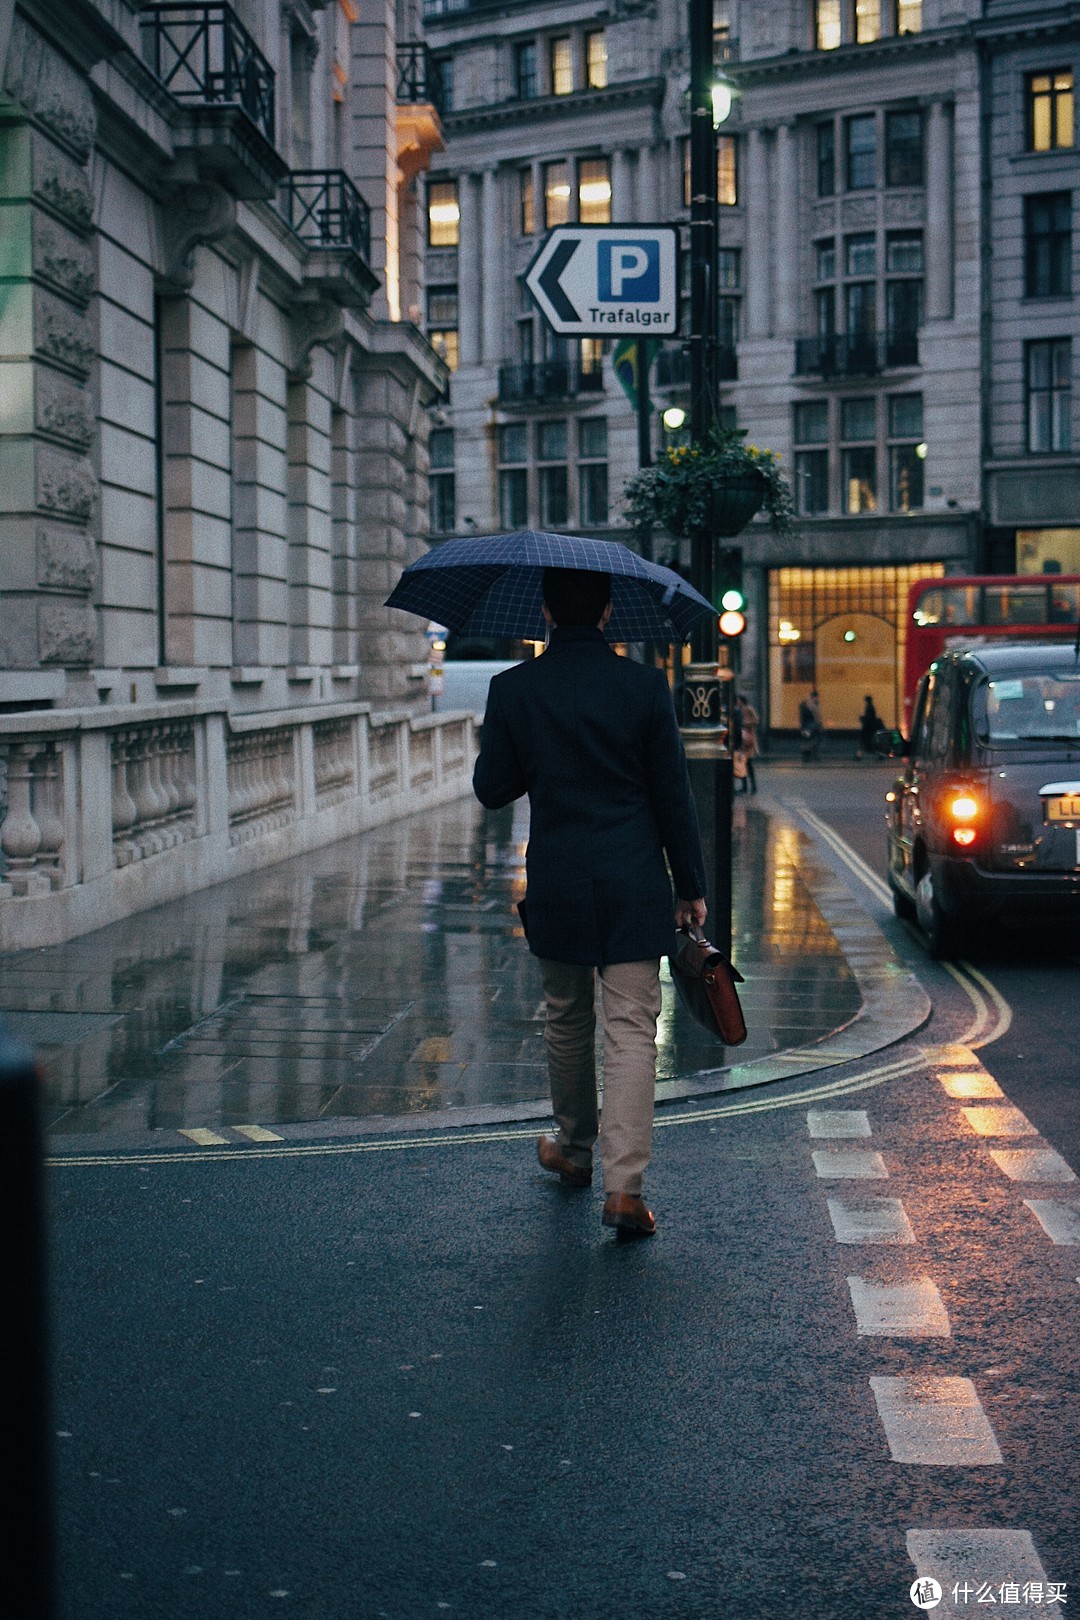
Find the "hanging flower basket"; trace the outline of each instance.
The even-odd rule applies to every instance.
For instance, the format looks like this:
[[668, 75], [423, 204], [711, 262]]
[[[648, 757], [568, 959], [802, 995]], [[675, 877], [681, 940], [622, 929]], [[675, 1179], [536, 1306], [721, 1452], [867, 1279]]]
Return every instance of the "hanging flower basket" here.
[[794, 511], [789, 486], [779, 467], [779, 459], [772, 451], [745, 444], [745, 430], [713, 428], [704, 443], [670, 446], [654, 465], [639, 472], [626, 485], [627, 512], [633, 526], [640, 530], [663, 527], [678, 540], [705, 532], [724, 539], [737, 536], [759, 510], [767, 511], [775, 533], [790, 533]]

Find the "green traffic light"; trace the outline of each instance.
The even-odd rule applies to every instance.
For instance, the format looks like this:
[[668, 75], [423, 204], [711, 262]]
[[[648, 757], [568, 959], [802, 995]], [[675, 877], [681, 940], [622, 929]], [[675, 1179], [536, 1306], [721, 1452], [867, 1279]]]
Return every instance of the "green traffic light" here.
[[727, 612], [739, 612], [745, 607], [745, 597], [740, 590], [733, 588], [726, 589], [721, 598], [721, 606]]

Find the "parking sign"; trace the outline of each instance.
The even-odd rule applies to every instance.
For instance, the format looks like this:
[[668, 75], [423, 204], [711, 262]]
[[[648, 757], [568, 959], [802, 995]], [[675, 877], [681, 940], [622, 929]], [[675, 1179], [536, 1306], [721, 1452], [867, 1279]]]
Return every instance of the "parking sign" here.
[[679, 330], [678, 230], [673, 226], [560, 226], [551, 231], [526, 273], [526, 285], [555, 333], [569, 336], [671, 336]]

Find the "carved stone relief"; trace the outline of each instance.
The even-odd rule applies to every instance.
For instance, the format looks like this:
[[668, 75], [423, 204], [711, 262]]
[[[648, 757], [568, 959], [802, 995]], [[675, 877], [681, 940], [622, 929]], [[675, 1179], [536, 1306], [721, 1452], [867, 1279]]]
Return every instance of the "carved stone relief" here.
[[925, 219], [925, 196], [921, 194], [885, 194], [885, 218], [887, 224], [922, 224]]
[[78, 229], [84, 231], [89, 230], [93, 221], [94, 199], [91, 187], [84, 171], [38, 135], [34, 141], [34, 195], [40, 201]]
[[64, 438], [84, 450], [89, 446], [93, 435], [94, 424], [90, 400], [83, 390], [62, 375], [46, 367], [39, 367], [36, 380], [35, 422], [40, 431]]
[[875, 196], [864, 198], [855, 198], [845, 199], [842, 204], [842, 224], [845, 229], [856, 228], [873, 228], [877, 222], [877, 201]]
[[96, 644], [96, 622], [93, 609], [88, 605], [70, 603], [60, 600], [49, 600], [38, 604], [38, 641], [41, 662], [66, 665], [88, 665], [94, 662]]
[[49, 526], [37, 528], [36, 536], [37, 583], [42, 587], [68, 591], [91, 592], [96, 579], [96, 559], [93, 541], [85, 532], [75, 529]]
[[85, 161], [89, 154], [96, 130], [96, 114], [89, 80], [77, 73], [20, 14], [16, 13], [7, 61], [6, 88], [13, 98]]
[[86, 315], [40, 288], [35, 288], [34, 304], [35, 308], [34, 329], [36, 353], [86, 375], [89, 371], [96, 352], [90, 321]]
[[89, 245], [81, 238], [64, 229], [57, 221], [39, 212], [33, 216], [33, 268], [36, 275], [59, 289], [74, 301], [85, 307], [93, 292], [95, 280], [93, 258]]
[[304, 381], [310, 377], [312, 368], [311, 352], [317, 345], [324, 344], [332, 348], [339, 342], [344, 333], [344, 314], [339, 306], [326, 299], [318, 299], [295, 306], [290, 320], [290, 334], [292, 342], [292, 353], [289, 375], [293, 380]]
[[83, 523], [88, 522], [93, 514], [97, 491], [97, 482], [88, 463], [73, 460], [57, 449], [39, 443], [37, 450], [37, 505], [42, 510], [62, 515]]

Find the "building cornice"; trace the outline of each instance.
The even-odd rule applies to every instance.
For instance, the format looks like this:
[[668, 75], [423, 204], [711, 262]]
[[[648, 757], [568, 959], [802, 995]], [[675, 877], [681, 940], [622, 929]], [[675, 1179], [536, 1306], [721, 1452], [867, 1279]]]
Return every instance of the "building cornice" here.
[[1080, 33], [1080, 7], [1075, 0], [1069, 0], [1063, 4], [1034, 15], [1018, 6], [1014, 14], [997, 18], [990, 17], [977, 20], [970, 26], [976, 38], [992, 45], [1025, 43], [1045, 37], [1075, 36]]
[[569, 96], [549, 96], [509, 101], [465, 109], [445, 115], [444, 125], [448, 137], [478, 130], [535, 123], [547, 123], [590, 116], [624, 106], [661, 107], [666, 87], [666, 79], [656, 77], [622, 83]]
[[790, 51], [778, 56], [727, 64], [725, 70], [742, 89], [753, 88], [794, 77], [835, 76], [901, 65], [915, 57], [922, 59], [951, 55], [964, 48], [973, 49], [974, 41], [971, 29], [966, 26], [927, 33], [885, 38], [870, 44], [848, 44], [832, 50]]

